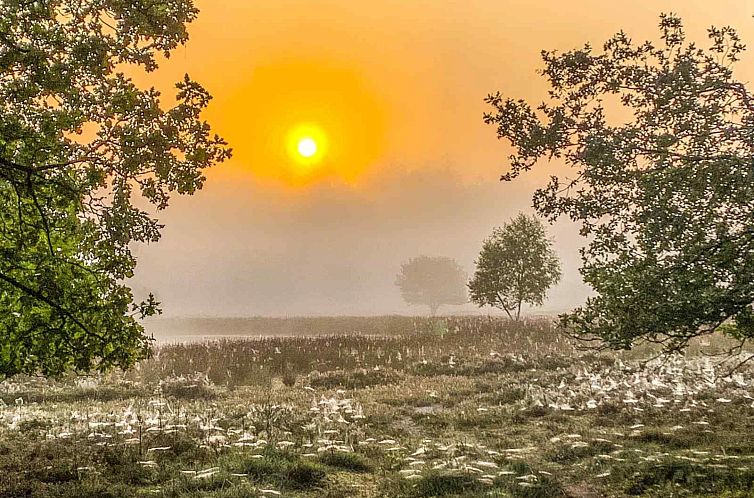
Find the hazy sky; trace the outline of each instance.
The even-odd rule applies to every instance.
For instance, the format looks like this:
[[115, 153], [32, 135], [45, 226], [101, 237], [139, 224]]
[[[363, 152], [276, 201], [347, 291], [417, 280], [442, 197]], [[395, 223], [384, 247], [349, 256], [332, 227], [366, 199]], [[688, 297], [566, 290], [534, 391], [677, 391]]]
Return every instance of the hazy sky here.
[[[171, 84], [187, 72], [215, 96], [205, 118], [234, 147], [234, 159], [208, 171], [205, 189], [193, 197], [175, 198], [160, 218], [167, 226], [160, 244], [135, 248], [140, 263], [132, 284], [137, 293], [154, 292], [162, 302], [166, 315], [242, 316], [246, 315], [353, 314], [426, 312], [403, 304], [393, 283], [401, 262], [418, 254], [454, 256], [470, 274], [483, 237], [520, 210], [529, 211], [531, 193], [556, 166], [543, 167], [513, 183], [499, 183], [509, 151], [482, 120], [484, 95], [498, 90], [513, 97], [539, 102], [547, 90], [539, 75], [541, 49], [569, 50], [590, 42], [597, 47], [620, 28], [636, 40], [657, 39], [658, 14], [675, 11], [684, 19], [689, 37], [704, 43], [708, 25], [733, 25], [746, 41], [754, 40], [754, 0], [676, 1], [638, 0], [627, 2], [540, 0], [381, 0], [363, 1], [327, 0], [199, 0], [200, 18], [190, 26], [190, 42], [177, 50], [158, 72], [136, 78], [141, 85], [154, 85], [170, 96]], [[563, 282], [551, 292], [545, 311], [561, 311], [582, 301], [588, 291], [577, 274], [579, 238], [568, 222], [549, 228], [565, 267]], [[315, 126], [326, 142], [320, 163], [303, 165], [291, 159], [286, 141], [299, 126]], [[754, 73], [752, 55], [745, 55], [737, 75], [747, 82]], [[475, 310], [472, 306], [444, 310]]]

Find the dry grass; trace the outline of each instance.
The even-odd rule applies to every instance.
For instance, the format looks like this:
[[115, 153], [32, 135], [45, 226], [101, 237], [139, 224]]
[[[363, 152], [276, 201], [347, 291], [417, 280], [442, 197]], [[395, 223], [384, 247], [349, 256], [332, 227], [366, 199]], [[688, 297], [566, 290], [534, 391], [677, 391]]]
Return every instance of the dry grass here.
[[167, 346], [134, 371], [99, 378], [62, 380], [14, 379], [0, 385], [0, 496], [278, 496], [368, 497], [385, 496], [752, 496], [754, 490], [754, 371], [749, 366], [732, 376], [712, 359], [698, 355], [642, 362], [648, 351], [607, 355], [581, 352], [542, 320], [519, 324], [488, 318], [449, 318], [439, 325], [425, 318], [407, 321], [402, 335], [393, 321], [372, 325], [391, 332], [382, 337], [346, 336], [278, 338]]

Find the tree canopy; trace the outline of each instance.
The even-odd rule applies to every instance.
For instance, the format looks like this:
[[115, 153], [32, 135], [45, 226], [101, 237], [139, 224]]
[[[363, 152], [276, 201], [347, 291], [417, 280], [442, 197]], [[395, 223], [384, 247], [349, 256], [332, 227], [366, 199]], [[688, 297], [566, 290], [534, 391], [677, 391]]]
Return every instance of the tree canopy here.
[[522, 304], [541, 307], [549, 288], [560, 280], [561, 274], [559, 260], [552, 247], [552, 243], [547, 237], [544, 225], [539, 219], [521, 213], [500, 228], [494, 229], [492, 235], [484, 241], [482, 249], [476, 262], [476, 270], [468, 285], [471, 301], [481, 306], [492, 306], [504, 310], [509, 318], [519, 320]]
[[129, 246], [135, 242], [157, 242], [162, 225], [141, 206], [150, 205], [157, 210], [165, 208], [172, 193], [191, 194], [203, 186], [203, 169], [229, 157], [230, 150], [199, 116], [211, 98], [207, 91], [187, 76], [176, 85], [175, 103], [163, 106], [158, 90], [138, 88], [125, 73], [156, 70], [159, 56], [168, 57], [173, 49], [187, 40], [186, 25], [198, 15], [192, 0], [68, 0], [30, 1], [9, 0], [0, 2], [0, 352], [0, 377], [29, 372], [53, 376], [69, 370], [85, 371], [129, 366], [148, 352], [149, 343], [138, 320], [159, 310], [153, 297], [136, 304], [126, 280], [133, 275], [136, 263]]
[[597, 293], [585, 305], [562, 317], [563, 325], [580, 336], [598, 338], [615, 348], [629, 348], [638, 339], [661, 342], [667, 350], [683, 349], [690, 339], [734, 321], [736, 327], [724, 327], [743, 340], [754, 335], [754, 99], [744, 84], [734, 78], [733, 67], [745, 49], [735, 31], [729, 27], [709, 29], [709, 48], [702, 48], [688, 41], [680, 18], [664, 14], [660, 20], [660, 42], [635, 43], [622, 31], [606, 42], [600, 52], [589, 46], [563, 53], [543, 52], [543, 74], [550, 86], [549, 98], [534, 109], [525, 102], [493, 94], [486, 99], [494, 109], [484, 117], [512, 145], [511, 168], [502, 178], [510, 181], [543, 159], [555, 161], [567, 172], [555, 176], [534, 194], [534, 207], [551, 220], [563, 214], [580, 223], [588, 244], [583, 249], [581, 274]]
[[441, 305], [459, 305], [467, 302], [466, 289], [466, 274], [460, 265], [452, 258], [444, 257], [419, 256], [411, 259], [406, 263], [402, 265], [399, 273], [396, 278], [396, 284], [400, 289], [403, 298], [409, 305], [425, 305], [430, 307], [430, 312], [434, 316]]

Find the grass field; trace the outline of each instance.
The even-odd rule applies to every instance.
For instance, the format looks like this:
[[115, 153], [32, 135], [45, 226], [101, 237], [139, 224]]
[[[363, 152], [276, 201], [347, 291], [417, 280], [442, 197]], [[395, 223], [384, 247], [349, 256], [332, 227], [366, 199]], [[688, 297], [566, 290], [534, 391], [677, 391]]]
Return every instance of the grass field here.
[[[174, 497], [350, 497], [511, 496], [516, 497], [679, 496], [754, 497], [754, 368], [747, 364], [728, 376], [731, 364], [699, 353], [721, 345], [696, 343], [688, 355], [648, 361], [650, 348], [619, 354], [582, 351], [543, 320], [516, 324], [500, 319], [456, 317], [437, 320], [388, 317], [371, 319], [380, 336], [356, 335], [276, 338], [171, 345], [158, 348], [154, 357], [130, 372], [56, 381], [18, 377], [0, 385], [0, 496], [111, 497], [165, 496]], [[348, 319], [341, 319], [335, 332], [348, 331]], [[306, 333], [305, 320], [295, 330]]]

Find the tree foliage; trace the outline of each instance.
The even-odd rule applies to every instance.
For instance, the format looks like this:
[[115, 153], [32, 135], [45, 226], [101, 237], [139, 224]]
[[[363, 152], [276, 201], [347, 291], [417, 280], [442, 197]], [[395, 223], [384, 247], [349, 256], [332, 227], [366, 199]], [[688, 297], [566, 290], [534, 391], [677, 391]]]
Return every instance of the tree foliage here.
[[559, 162], [572, 172], [556, 176], [534, 194], [535, 209], [550, 220], [565, 214], [582, 225], [581, 233], [590, 238], [582, 253], [582, 275], [597, 293], [585, 305], [562, 317], [564, 325], [581, 336], [598, 337], [614, 348], [628, 348], [638, 339], [662, 342], [668, 350], [682, 349], [691, 338], [715, 330], [728, 321], [736, 322], [735, 332], [741, 339], [754, 336], [754, 127], [754, 100], [745, 85], [735, 79], [732, 69], [745, 47], [730, 27], [709, 29], [710, 48], [704, 49], [687, 40], [680, 18], [664, 14], [659, 22], [661, 41], [636, 44], [622, 31], [605, 43], [602, 52], [588, 47], [563, 53], [543, 52], [544, 74], [550, 85], [549, 99], [534, 109], [525, 102], [491, 94], [486, 100], [495, 109], [484, 117], [513, 147], [510, 170], [502, 179], [511, 180], [543, 158]]
[[492, 235], [484, 241], [482, 249], [476, 263], [475, 273], [468, 285], [471, 301], [482, 307], [487, 305], [503, 309], [511, 319], [519, 320], [522, 304], [541, 307], [549, 288], [560, 280], [561, 274], [559, 260], [552, 247], [552, 243], [547, 237], [544, 225], [539, 219], [521, 213], [500, 228], [494, 229]]
[[459, 305], [467, 302], [466, 289], [466, 274], [460, 265], [452, 258], [444, 257], [419, 256], [411, 259], [403, 265], [396, 279], [396, 284], [400, 289], [403, 298], [409, 305], [425, 305], [430, 307], [431, 314], [434, 316], [441, 305]]
[[159, 240], [161, 224], [133, 201], [137, 197], [159, 210], [167, 206], [171, 193], [190, 194], [203, 186], [203, 169], [230, 156], [222, 138], [211, 135], [208, 124], [199, 118], [211, 95], [187, 76], [177, 84], [175, 103], [165, 108], [156, 89], [140, 89], [121, 71], [154, 71], [158, 56], [168, 57], [173, 49], [187, 40], [186, 25], [198, 15], [192, 0], [3, 0], [0, 4], [0, 377], [29, 372], [53, 376], [72, 369], [80, 371], [128, 366], [146, 354], [149, 344], [137, 319], [158, 311], [154, 298], [137, 304], [124, 281], [133, 275], [135, 263], [129, 244]]

